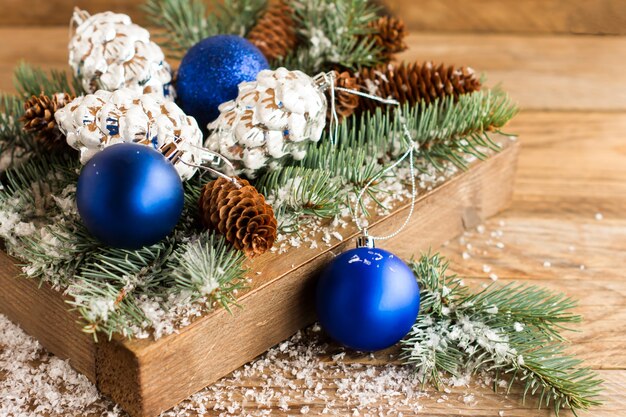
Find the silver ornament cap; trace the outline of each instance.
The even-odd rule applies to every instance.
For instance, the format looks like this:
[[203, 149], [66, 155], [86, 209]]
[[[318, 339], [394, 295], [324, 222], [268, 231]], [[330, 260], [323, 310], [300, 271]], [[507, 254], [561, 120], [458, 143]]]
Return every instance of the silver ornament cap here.
[[361, 236], [357, 237], [356, 244], [356, 248], [363, 248], [363, 247], [372, 249], [376, 247], [375, 246], [374, 239], [370, 236], [368, 235], [367, 230], [364, 230]]

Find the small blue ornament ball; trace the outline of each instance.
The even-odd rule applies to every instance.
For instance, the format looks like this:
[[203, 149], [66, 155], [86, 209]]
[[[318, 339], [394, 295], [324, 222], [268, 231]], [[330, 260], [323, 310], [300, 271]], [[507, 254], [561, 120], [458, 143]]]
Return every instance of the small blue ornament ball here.
[[161, 153], [145, 145], [129, 143], [111, 145], [93, 156], [83, 168], [78, 179], [76, 195], [77, 208], [82, 221], [90, 233], [105, 244], [112, 247], [130, 249], [136, 249], [156, 243], [168, 235], [176, 225], [182, 213], [184, 199], [182, 182], [175, 168]]
[[336, 341], [350, 348], [361, 351], [374, 351], [384, 349], [395, 344], [407, 334], [415, 322], [419, 311], [420, 295], [418, 284], [412, 270], [400, 259], [388, 251], [376, 248], [361, 247], [347, 251], [336, 257], [327, 267], [320, 277], [317, 288], [316, 305], [318, 318], [324, 330]]
[[216, 119], [219, 114], [218, 106], [227, 101], [235, 99], [238, 94], [238, 85], [245, 81], [254, 81], [260, 71], [269, 68], [268, 61], [258, 48], [244, 38], [233, 35], [218, 35], [204, 39], [190, 48], [182, 60], [177, 75], [176, 88], [179, 104], [186, 114], [194, 117], [202, 129], [206, 129], [207, 124]]

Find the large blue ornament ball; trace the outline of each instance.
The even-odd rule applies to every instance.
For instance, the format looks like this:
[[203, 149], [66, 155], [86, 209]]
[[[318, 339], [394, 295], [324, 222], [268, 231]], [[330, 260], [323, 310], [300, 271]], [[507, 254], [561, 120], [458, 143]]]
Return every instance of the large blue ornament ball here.
[[395, 344], [407, 334], [415, 322], [419, 311], [420, 299], [419, 287], [412, 271], [401, 259], [389, 252], [381, 249], [363, 247], [350, 250], [339, 255], [329, 264], [320, 277], [317, 288], [316, 305], [318, 318], [324, 330], [336, 341], [350, 348], [361, 351], [374, 351], [384, 349]]
[[218, 35], [204, 39], [190, 48], [182, 60], [177, 74], [176, 89], [179, 103], [185, 113], [194, 117], [202, 129], [205, 129], [208, 123], [216, 119], [219, 114], [218, 106], [227, 101], [235, 99], [238, 94], [238, 85], [245, 81], [254, 81], [260, 71], [269, 68], [268, 61], [258, 48], [244, 38], [233, 35]]
[[136, 249], [156, 243], [169, 234], [178, 222], [183, 209], [184, 197], [182, 182], [175, 168], [161, 153], [145, 145], [129, 143], [111, 145], [93, 156], [81, 171], [77, 185], [76, 200], [79, 214], [84, 224], [90, 233], [105, 244], [117, 248]]

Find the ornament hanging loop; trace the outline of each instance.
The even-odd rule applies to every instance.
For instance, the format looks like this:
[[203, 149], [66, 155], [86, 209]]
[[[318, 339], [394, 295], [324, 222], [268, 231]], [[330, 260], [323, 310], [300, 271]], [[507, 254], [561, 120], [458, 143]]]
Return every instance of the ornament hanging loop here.
[[375, 248], [375, 244], [374, 239], [370, 236], [368, 235], [367, 230], [368, 229], [364, 229], [362, 235], [357, 238], [356, 245], [357, 248], [363, 248], [363, 247], [372, 249]]
[[[218, 165], [222, 163], [227, 166], [234, 172], [234, 167], [232, 163], [224, 156], [219, 153], [203, 148], [189, 144], [188, 146], [204, 151], [206, 155], [210, 156], [206, 158], [202, 158], [202, 162], [210, 162], [211, 165]], [[197, 168], [204, 171], [209, 172], [217, 176], [225, 179], [233, 183], [238, 190], [243, 186], [238, 182], [236, 177], [232, 177], [221, 172], [216, 169], [210, 167], [205, 165], [191, 163], [180, 159], [180, 162], [188, 166]]]
[[[330, 89], [330, 97], [331, 115], [329, 127], [331, 144], [334, 145], [338, 136], [339, 122], [335, 104], [335, 92], [339, 91], [355, 95], [389, 105], [398, 106], [395, 114], [403, 134], [408, 143], [405, 152], [392, 164], [385, 168], [371, 179], [361, 190], [357, 196], [352, 213], [354, 223], [362, 234], [357, 240], [357, 247], [365, 247], [374, 248], [374, 240], [383, 240], [390, 239], [398, 235], [408, 224], [413, 214], [416, 201], [417, 191], [415, 177], [414, 157], [419, 148], [419, 143], [414, 140], [402, 112], [401, 104], [398, 100], [391, 98], [385, 98], [359, 91], [336, 86], [335, 84], [336, 78], [335, 72], [321, 73], [314, 77], [316, 85], [323, 91]], [[385, 236], [369, 236], [366, 227], [360, 224], [358, 211], [364, 194], [370, 186], [381, 178], [388, 172], [398, 166], [408, 158], [409, 165], [411, 186], [411, 200], [409, 212], [403, 224], [394, 232]]]

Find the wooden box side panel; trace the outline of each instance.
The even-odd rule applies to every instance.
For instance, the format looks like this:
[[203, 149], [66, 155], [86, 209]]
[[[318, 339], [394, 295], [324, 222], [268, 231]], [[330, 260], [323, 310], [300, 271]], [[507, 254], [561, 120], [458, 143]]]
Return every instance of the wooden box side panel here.
[[[117, 375], [112, 371], [105, 380], [99, 376], [100, 389], [117, 401], [134, 416], [155, 416], [252, 359], [313, 321], [314, 315], [312, 307], [315, 277], [320, 269], [336, 254], [352, 246], [353, 240], [349, 236], [345, 241], [313, 258], [303, 265], [244, 295], [239, 301], [243, 308], [234, 310], [233, 316], [223, 310], [219, 310], [197, 321], [177, 334], [155, 341], [116, 341], [103, 345], [102, 349], [128, 349], [133, 355], [110, 354], [106, 357], [120, 363], [110, 364], [117, 369], [124, 369], [125, 375]], [[393, 239], [379, 244], [405, 257], [435, 248], [446, 240], [458, 235], [467, 227], [474, 227], [485, 218], [506, 208], [511, 200], [518, 145], [514, 144], [486, 161], [476, 165], [418, 200], [412, 220], [404, 231]], [[408, 211], [407, 207], [390, 216], [383, 218], [371, 226], [372, 233], [378, 235], [390, 234], [403, 223]], [[139, 382], [133, 397], [126, 391], [134, 384], [119, 383], [124, 377]], [[287, 253], [276, 262], [291, 262]], [[128, 376], [128, 369], [134, 367], [134, 371]]]
[[[333, 256], [328, 253], [276, 281], [274, 285], [252, 293], [240, 302], [241, 308], [234, 307], [231, 314], [223, 309], [219, 310], [194, 331], [166, 338], [162, 343], [157, 342], [138, 352], [136, 358], [124, 357], [125, 361], [119, 368], [126, 369], [137, 359], [136, 373], [131, 378], [144, 382], [135, 393], [137, 397], [129, 402], [128, 393], [121, 390], [120, 375], [110, 374], [107, 380], [98, 375], [100, 390], [117, 400], [121, 398], [126, 402], [121, 404], [127, 411], [136, 410], [139, 403], [141, 412], [133, 416], [155, 416], [170, 408], [188, 396], [243, 365], [264, 352], [270, 347], [292, 335], [304, 326], [314, 321], [312, 300], [314, 278], [317, 271]], [[114, 356], [116, 362], [122, 357]], [[123, 345], [118, 343], [116, 350]]]
[[[476, 227], [486, 219], [507, 208], [512, 200], [519, 144], [516, 142], [484, 163], [478, 164], [460, 176], [458, 181], [451, 181], [442, 185], [435, 190], [437, 197], [419, 200], [415, 207], [412, 221], [394, 238], [379, 243], [405, 260], [431, 249], [435, 249], [447, 240], [459, 235], [466, 229]], [[384, 219], [370, 227], [370, 233], [376, 236], [387, 235], [401, 227], [410, 209], [406, 207], [393, 215]]]
[[96, 383], [95, 362], [95, 343], [92, 336], [81, 331], [78, 322], [79, 318], [75, 313], [68, 311], [70, 307], [61, 294], [47, 285], [38, 286], [38, 281], [20, 277], [21, 271], [16, 265], [16, 261], [0, 250], [0, 312], [16, 323], [25, 331], [37, 339], [45, 349], [63, 359], [69, 359], [71, 365], [80, 372], [87, 376], [90, 381]]

